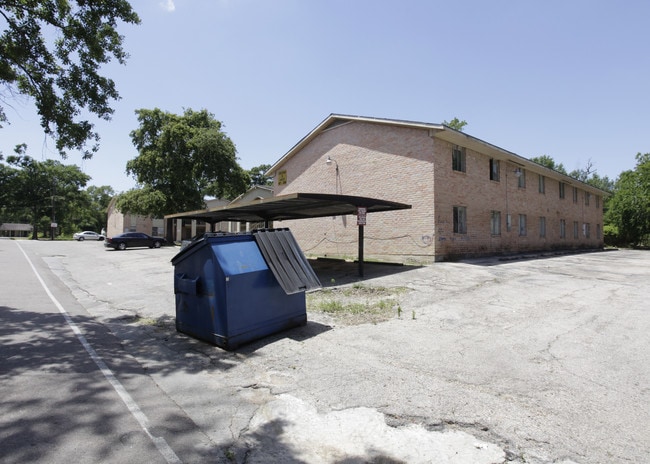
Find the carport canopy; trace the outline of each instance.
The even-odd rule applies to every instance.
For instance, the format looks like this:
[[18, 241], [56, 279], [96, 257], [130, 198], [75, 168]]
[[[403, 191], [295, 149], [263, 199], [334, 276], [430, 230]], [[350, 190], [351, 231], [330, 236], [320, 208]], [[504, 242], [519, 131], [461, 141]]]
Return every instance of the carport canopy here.
[[332, 194], [310, 193], [293, 193], [253, 201], [241, 204], [216, 207], [206, 209], [166, 215], [164, 219], [195, 219], [204, 221], [212, 224], [223, 221], [266, 222], [280, 220], [302, 219], [343, 215], [356, 215], [359, 207], [366, 208], [367, 213], [406, 209], [410, 209], [412, 205], [366, 197]]
[[[182, 219], [193, 219], [200, 220], [213, 224], [223, 221], [263, 222], [268, 226], [269, 221], [292, 220], [345, 215], [357, 215], [360, 208], [365, 208], [365, 214], [388, 211], [410, 209], [412, 205], [373, 198], [347, 195], [313, 193], [292, 193], [253, 201], [241, 204], [216, 207], [206, 209], [166, 215], [165, 220]], [[359, 274], [363, 276], [363, 223], [359, 223]]]

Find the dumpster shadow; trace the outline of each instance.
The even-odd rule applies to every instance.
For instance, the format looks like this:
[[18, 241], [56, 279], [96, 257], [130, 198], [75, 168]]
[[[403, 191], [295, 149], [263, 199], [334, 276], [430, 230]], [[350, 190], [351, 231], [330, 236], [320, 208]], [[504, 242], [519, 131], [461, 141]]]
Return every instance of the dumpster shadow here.
[[405, 265], [400, 263], [378, 262], [364, 262], [364, 273], [363, 277], [359, 275], [359, 266], [358, 262], [347, 261], [343, 260], [326, 258], [309, 259], [310, 264], [318, 277], [323, 287], [330, 287], [359, 282], [406, 272], [423, 267], [419, 266]]
[[241, 354], [248, 355], [254, 354], [259, 349], [287, 338], [296, 341], [301, 342], [317, 336], [330, 330], [332, 330], [332, 327], [318, 322], [308, 321], [305, 325], [285, 330], [265, 337], [261, 339], [250, 342], [235, 349], [234, 352]]

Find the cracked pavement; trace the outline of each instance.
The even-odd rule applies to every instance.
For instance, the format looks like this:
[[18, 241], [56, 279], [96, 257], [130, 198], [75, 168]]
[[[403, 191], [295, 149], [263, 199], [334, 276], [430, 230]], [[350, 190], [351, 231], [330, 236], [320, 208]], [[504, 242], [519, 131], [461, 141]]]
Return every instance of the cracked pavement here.
[[[411, 288], [397, 297], [403, 313], [378, 324], [344, 325], [327, 314], [308, 312], [308, 325], [259, 340], [230, 353], [174, 331], [173, 268], [170, 261], [178, 249], [108, 251], [91, 243], [61, 242], [23, 242], [37, 252], [92, 316], [107, 325], [165, 394], [178, 404], [210, 439], [223, 462], [359, 463], [363, 462], [520, 463], [640, 463], [650, 461], [650, 279], [650, 252], [625, 250], [548, 256], [504, 261], [495, 258], [417, 267], [367, 265], [363, 285]], [[347, 286], [358, 282], [355, 263], [313, 265], [325, 285]]]

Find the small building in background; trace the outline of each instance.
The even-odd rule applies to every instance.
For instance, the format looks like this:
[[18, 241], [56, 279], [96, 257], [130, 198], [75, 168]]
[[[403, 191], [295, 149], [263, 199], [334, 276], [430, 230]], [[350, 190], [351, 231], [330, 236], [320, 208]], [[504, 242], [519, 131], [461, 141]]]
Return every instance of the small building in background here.
[[29, 224], [13, 223], [2, 223], [0, 226], [0, 237], [23, 238], [28, 237], [32, 234], [33, 226]]
[[141, 232], [152, 236], [159, 237], [164, 236], [164, 219], [153, 218], [150, 216], [144, 216], [133, 214], [122, 214], [116, 207], [116, 197], [110, 201], [107, 211], [107, 221], [106, 236], [110, 237], [127, 232]]

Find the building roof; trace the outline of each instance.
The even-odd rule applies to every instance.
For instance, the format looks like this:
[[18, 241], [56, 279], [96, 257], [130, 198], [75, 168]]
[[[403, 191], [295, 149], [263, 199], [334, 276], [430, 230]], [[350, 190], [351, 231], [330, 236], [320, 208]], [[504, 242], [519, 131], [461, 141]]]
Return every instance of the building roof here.
[[608, 195], [609, 193], [603, 190], [585, 183], [579, 180], [549, 168], [509, 151], [460, 131], [453, 129], [448, 125], [413, 121], [338, 114], [331, 114], [295, 145], [268, 170], [267, 175], [271, 175], [319, 135], [326, 131], [342, 125], [354, 122], [363, 122], [400, 127], [416, 128], [430, 131], [429, 135], [492, 157], [518, 165], [523, 169], [557, 179], [567, 184], [578, 185], [583, 189], [599, 195]]
[[357, 207], [366, 207], [368, 213], [406, 209], [410, 209], [411, 205], [372, 198], [346, 195], [311, 193], [295, 193], [262, 199], [254, 200], [250, 202], [166, 215], [164, 219], [196, 219], [211, 223], [226, 221], [237, 221], [254, 222], [299, 219], [345, 215], [357, 215]]

